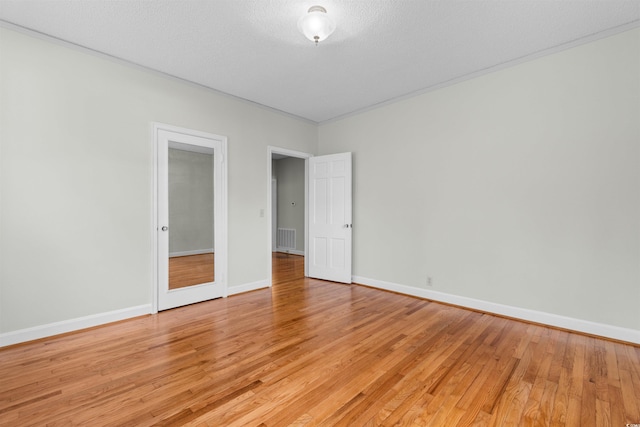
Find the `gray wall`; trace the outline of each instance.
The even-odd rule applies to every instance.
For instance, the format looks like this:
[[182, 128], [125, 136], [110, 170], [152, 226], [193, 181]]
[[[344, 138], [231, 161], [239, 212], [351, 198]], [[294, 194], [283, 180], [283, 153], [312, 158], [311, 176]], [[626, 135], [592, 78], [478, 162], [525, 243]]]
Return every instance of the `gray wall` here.
[[0, 333], [152, 304], [153, 147], [151, 141], [151, 122], [156, 122], [228, 136], [228, 281], [231, 294], [234, 287], [265, 282], [271, 258], [267, 252], [267, 216], [260, 217], [260, 210], [267, 207], [267, 147], [271, 145], [304, 152], [316, 152], [317, 126], [241, 100], [32, 35], [0, 27], [0, 259]]
[[424, 289], [427, 276], [433, 277], [433, 290], [474, 299], [633, 329], [640, 329], [640, 28], [424, 94], [319, 127], [319, 154], [352, 150], [354, 158], [354, 275]]
[[169, 256], [176, 256], [196, 253], [214, 252], [214, 222], [213, 171], [214, 163], [212, 154], [198, 153], [170, 148], [168, 153], [169, 239]]
[[293, 158], [290, 157], [274, 161], [275, 167], [275, 174], [277, 181], [278, 205], [278, 228], [288, 228], [296, 230], [296, 251], [304, 252], [304, 217], [305, 195], [304, 182], [305, 184], [305, 159]]
[[266, 280], [270, 257], [267, 251], [267, 216], [259, 216], [267, 203], [267, 145], [314, 153], [354, 152], [354, 271], [355, 275], [422, 288], [430, 274], [436, 291], [640, 330], [640, 120], [640, 30], [636, 29], [321, 126], [302, 121], [224, 95], [36, 37], [0, 28], [0, 327], [1, 333], [152, 303], [152, 261], [153, 151], [150, 139], [150, 122], [161, 122], [229, 137], [229, 284], [232, 288]]

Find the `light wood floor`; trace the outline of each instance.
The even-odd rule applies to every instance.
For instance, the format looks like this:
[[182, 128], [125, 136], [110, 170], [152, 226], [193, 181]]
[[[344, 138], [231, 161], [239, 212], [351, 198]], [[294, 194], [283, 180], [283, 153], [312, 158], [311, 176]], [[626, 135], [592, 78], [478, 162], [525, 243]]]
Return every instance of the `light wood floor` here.
[[169, 289], [175, 289], [195, 285], [212, 282], [214, 281], [214, 253], [193, 255], [169, 258]]
[[335, 284], [301, 277], [302, 257], [277, 255], [274, 288], [229, 297], [0, 350], [0, 426], [118, 425], [129, 426], [165, 425], [224, 426], [379, 426], [534, 426], [623, 426], [627, 423], [640, 423], [640, 348], [633, 346], [524, 323], [356, 285]]

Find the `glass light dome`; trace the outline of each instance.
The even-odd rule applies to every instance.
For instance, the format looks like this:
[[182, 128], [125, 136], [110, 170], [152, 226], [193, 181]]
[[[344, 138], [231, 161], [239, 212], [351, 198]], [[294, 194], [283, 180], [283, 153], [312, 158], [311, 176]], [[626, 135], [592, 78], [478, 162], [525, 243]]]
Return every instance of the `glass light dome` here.
[[302, 17], [298, 22], [298, 28], [309, 40], [313, 41], [317, 44], [321, 41], [325, 40], [328, 36], [332, 34], [335, 29], [335, 22], [326, 14], [326, 9], [320, 6], [314, 6], [309, 9], [307, 14]]

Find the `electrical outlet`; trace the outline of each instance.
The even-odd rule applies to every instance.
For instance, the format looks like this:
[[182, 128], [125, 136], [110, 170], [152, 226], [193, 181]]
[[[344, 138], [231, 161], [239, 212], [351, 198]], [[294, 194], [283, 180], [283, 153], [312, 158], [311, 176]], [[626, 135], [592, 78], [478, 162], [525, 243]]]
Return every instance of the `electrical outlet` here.
[[433, 285], [432, 277], [428, 276], [427, 275], [426, 285], [430, 287], [434, 286]]

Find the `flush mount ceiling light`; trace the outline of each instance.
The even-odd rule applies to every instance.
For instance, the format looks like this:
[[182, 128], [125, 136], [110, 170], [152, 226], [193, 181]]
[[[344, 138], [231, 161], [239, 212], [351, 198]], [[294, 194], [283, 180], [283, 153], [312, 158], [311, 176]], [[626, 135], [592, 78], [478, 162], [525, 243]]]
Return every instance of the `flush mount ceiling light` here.
[[314, 41], [317, 47], [318, 42], [325, 40], [335, 29], [335, 22], [328, 16], [324, 7], [320, 6], [312, 6], [308, 11], [298, 22], [298, 28], [309, 40]]

